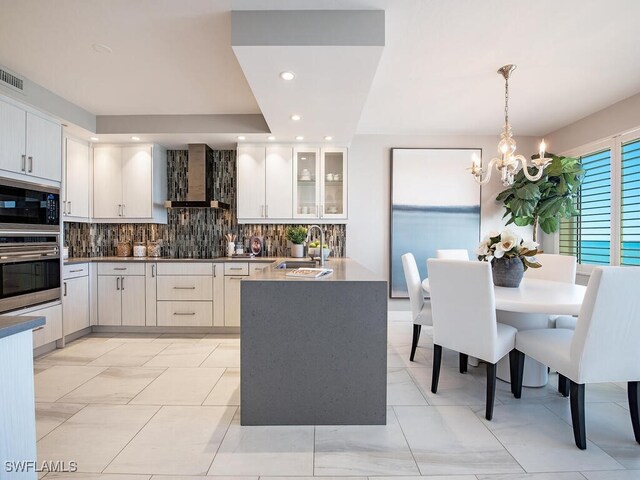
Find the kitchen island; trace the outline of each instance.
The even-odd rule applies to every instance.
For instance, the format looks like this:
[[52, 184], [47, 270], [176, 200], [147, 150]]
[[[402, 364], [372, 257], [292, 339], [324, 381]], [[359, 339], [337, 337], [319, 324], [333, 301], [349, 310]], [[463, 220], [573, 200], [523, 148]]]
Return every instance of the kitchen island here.
[[34, 468], [18, 472], [18, 462], [36, 462], [36, 438], [34, 384], [32, 352], [33, 347], [32, 330], [44, 326], [45, 318], [41, 316], [16, 316], [2, 315], [0, 319], [0, 466], [0, 478], [36, 479], [38, 475]]
[[286, 276], [287, 270], [277, 268], [277, 264], [241, 282], [241, 425], [378, 425], [386, 423], [387, 330], [387, 283], [351, 259], [330, 259], [325, 267], [334, 269], [333, 274], [315, 279], [290, 278]]

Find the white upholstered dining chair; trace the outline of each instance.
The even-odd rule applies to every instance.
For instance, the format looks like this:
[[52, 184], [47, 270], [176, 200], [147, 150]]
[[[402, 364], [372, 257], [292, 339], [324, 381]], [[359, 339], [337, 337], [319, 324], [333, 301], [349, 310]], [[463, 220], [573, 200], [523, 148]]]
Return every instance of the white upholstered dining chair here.
[[561, 390], [565, 397], [569, 393], [575, 443], [581, 449], [586, 449], [586, 441], [584, 396], [586, 383], [617, 382], [628, 382], [628, 400], [635, 439], [640, 444], [640, 296], [634, 293], [640, 283], [640, 269], [632, 267], [596, 267], [592, 273], [578, 319], [575, 331], [557, 328], [519, 331], [516, 338], [516, 352], [513, 356], [516, 364], [514, 394], [519, 399], [522, 391], [522, 368], [525, 354], [557, 371], [565, 388]]
[[539, 268], [529, 268], [525, 273], [526, 278], [554, 281], [566, 283], [575, 283], [577, 264], [577, 260], [575, 256], [552, 254], [546, 254], [542, 253], [534, 256], [542, 266]]
[[428, 264], [433, 322], [434, 353], [431, 392], [437, 393], [443, 347], [451, 349], [465, 356], [471, 355], [487, 363], [486, 418], [492, 420], [495, 394], [496, 374], [496, 363], [514, 349], [517, 329], [496, 322], [494, 290], [490, 263], [484, 262], [463, 262], [458, 260], [428, 259]]
[[469, 261], [469, 257], [468, 250], [464, 249], [437, 249], [436, 252], [436, 258], [441, 259], [460, 260], [464, 260]]
[[432, 320], [431, 307], [429, 302], [425, 300], [418, 268], [414, 255], [410, 253], [405, 253], [401, 258], [410, 301], [413, 323], [413, 335], [410, 361], [414, 361], [415, 354], [421, 331], [422, 325], [432, 326]]

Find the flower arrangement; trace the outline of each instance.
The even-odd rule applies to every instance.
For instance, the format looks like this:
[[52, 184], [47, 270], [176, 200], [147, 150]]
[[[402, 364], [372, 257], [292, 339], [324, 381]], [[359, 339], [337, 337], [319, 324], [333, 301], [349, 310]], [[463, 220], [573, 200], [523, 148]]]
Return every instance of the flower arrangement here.
[[541, 266], [535, 258], [535, 255], [542, 252], [538, 250], [538, 243], [531, 241], [526, 241], [510, 230], [505, 230], [501, 232], [493, 231], [487, 235], [479, 245], [476, 251], [478, 256], [478, 260], [483, 261], [491, 262], [495, 259], [508, 259], [519, 258], [522, 262], [525, 271], [529, 268], [540, 268]]

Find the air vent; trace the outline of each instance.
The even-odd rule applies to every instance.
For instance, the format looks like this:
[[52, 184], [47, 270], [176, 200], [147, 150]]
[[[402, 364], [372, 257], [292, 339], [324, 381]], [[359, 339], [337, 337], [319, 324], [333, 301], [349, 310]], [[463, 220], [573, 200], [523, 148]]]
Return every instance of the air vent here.
[[16, 76], [1, 68], [0, 69], [0, 84], [10, 87], [23, 93], [24, 87], [24, 80]]

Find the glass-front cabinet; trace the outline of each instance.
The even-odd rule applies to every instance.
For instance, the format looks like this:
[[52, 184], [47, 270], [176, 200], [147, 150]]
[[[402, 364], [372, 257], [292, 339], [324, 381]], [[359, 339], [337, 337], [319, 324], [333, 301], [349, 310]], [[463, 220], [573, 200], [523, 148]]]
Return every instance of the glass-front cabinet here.
[[347, 219], [347, 165], [346, 156], [348, 151], [344, 148], [328, 148], [324, 149], [312, 148], [296, 148], [294, 152], [294, 218], [305, 218], [316, 219], [320, 218], [335, 219]]

